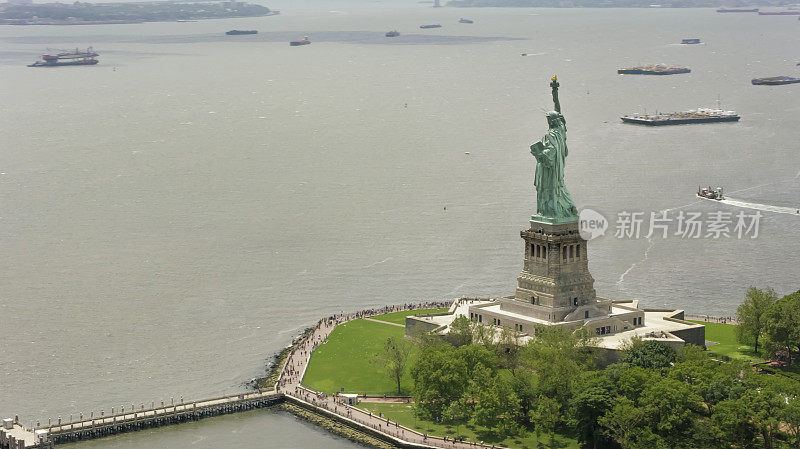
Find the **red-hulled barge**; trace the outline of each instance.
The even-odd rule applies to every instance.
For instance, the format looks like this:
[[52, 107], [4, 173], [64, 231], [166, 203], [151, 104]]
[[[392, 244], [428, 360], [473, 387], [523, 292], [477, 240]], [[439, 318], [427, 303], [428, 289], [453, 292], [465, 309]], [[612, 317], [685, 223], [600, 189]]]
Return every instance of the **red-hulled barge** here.
[[76, 49], [73, 51], [62, 51], [55, 55], [46, 54], [42, 56], [42, 60], [28, 65], [28, 67], [50, 67], [61, 66], [84, 65], [93, 65], [99, 62], [96, 58], [100, 55], [94, 51], [92, 47], [89, 47], [85, 50]]

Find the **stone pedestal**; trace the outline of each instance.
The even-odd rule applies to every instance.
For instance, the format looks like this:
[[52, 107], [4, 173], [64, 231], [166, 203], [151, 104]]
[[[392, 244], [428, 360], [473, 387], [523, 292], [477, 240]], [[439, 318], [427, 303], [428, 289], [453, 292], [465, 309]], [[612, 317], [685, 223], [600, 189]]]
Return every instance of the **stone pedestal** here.
[[[525, 251], [523, 269], [517, 279], [518, 285], [513, 299], [509, 298], [501, 300], [501, 310], [516, 313], [551, 322], [557, 322], [590, 318], [609, 312], [597, 307], [596, 293], [593, 286], [594, 280], [588, 269], [587, 242], [580, 237], [577, 221], [560, 224], [554, 224], [531, 220], [531, 228], [520, 233], [525, 243]], [[583, 312], [579, 317], [575, 312]]]

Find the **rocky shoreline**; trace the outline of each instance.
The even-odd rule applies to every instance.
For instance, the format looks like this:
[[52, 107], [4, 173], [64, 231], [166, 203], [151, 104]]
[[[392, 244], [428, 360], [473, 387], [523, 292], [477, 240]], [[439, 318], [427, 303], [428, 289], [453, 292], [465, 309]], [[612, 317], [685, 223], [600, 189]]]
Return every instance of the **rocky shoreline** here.
[[300, 419], [318, 426], [331, 433], [357, 443], [379, 449], [393, 449], [398, 447], [396, 446], [371, 436], [364, 432], [317, 412], [286, 402], [277, 406], [277, 409], [290, 413]]

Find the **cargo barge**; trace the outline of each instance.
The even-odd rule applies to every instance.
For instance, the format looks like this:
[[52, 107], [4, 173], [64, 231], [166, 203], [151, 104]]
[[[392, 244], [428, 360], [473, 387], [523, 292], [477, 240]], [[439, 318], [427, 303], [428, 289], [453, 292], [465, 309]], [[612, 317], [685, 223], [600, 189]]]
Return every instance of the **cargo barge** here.
[[427, 25], [421, 25], [420, 28], [423, 29], [437, 28], [441, 28], [443, 26], [440, 24], [431, 24]]
[[54, 55], [50, 55], [48, 54], [42, 55], [42, 60], [28, 65], [28, 67], [50, 67], [61, 66], [84, 65], [96, 65], [99, 61], [95, 58], [100, 55], [94, 51], [92, 47], [89, 47], [85, 50], [76, 49], [73, 51], [64, 51]]
[[717, 13], [755, 13], [759, 12], [759, 8], [749, 9], [733, 9], [721, 8], [716, 10]]
[[682, 44], [700, 44], [701, 42], [702, 41], [698, 38], [685, 38], [687, 39], [682, 39]]
[[752, 85], [780, 85], [787, 84], [800, 83], [800, 78], [796, 78], [787, 76], [774, 76], [776, 77], [756, 78], [751, 80]]
[[692, 72], [689, 68], [677, 66], [668, 66], [661, 64], [657, 64], [655, 65], [640, 66], [629, 68], [621, 68], [616, 72], [619, 74], [631, 74], [654, 75], [666, 75], [688, 73]]
[[256, 34], [259, 32], [256, 30], [231, 30], [224, 33], [227, 35], [245, 35]]
[[658, 113], [654, 115], [636, 115], [630, 116], [626, 115], [619, 117], [625, 123], [653, 126], [674, 125], [704, 123], [725, 122], [737, 122], [741, 118], [733, 111], [725, 111], [718, 109], [698, 108], [700, 109], [682, 112], [666, 113]]
[[311, 43], [307, 35], [302, 40], [292, 41], [290, 41], [290, 46], [299, 46], [308, 45]]

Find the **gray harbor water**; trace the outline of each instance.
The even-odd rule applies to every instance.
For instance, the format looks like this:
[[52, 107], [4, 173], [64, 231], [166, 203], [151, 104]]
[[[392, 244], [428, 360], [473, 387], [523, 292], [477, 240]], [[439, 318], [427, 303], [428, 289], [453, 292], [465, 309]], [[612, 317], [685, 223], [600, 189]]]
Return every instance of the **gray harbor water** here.
[[[750, 78], [799, 73], [800, 24], [795, 17], [719, 14], [707, 9], [437, 9], [410, 1], [395, 3], [350, 2], [264, 3], [282, 12], [279, 16], [180, 23], [46, 27], [0, 27], [0, 414], [35, 420], [183, 396], [189, 399], [232, 393], [263, 371], [265, 360], [301, 330], [327, 314], [411, 301], [512, 294], [524, 251], [519, 233], [534, 210], [533, 159], [526, 148], [547, 129], [543, 111], [551, 108], [549, 77], [558, 73], [570, 138], [566, 180], [576, 205], [599, 211], [612, 222], [609, 233], [589, 244], [589, 262], [599, 296], [639, 300], [647, 307], [675, 306], [696, 314], [731, 316], [748, 285], [771, 286], [782, 294], [800, 288], [800, 218], [789, 209], [800, 206], [800, 86], [751, 86]], [[264, 410], [82, 443], [85, 448], [350, 447], [354, 445], [279, 412]], [[614, 238], [614, 223], [621, 212], [673, 211], [754, 213], [762, 209], [758, 238], [643, 238], [624, 238]], [[743, 116], [739, 123], [653, 128], [621, 124], [620, 114], [715, 107], [718, 102]], [[48, 48], [91, 46], [101, 55], [97, 67], [25, 68]], [[654, 62], [691, 67], [690, 74], [658, 77], [616, 75], [616, 68]], [[719, 185], [739, 203], [720, 204], [695, 198], [697, 185]], [[224, 36], [229, 29], [259, 29], [258, 36]], [[314, 43], [293, 49], [287, 43], [306, 34]], [[679, 45], [688, 37], [701, 37], [703, 45]], [[425, 23], [442, 23], [439, 29], [419, 30]], [[386, 39], [384, 33], [395, 28], [402, 35]], [[474, 19], [475, 24], [458, 24], [459, 16]]]

